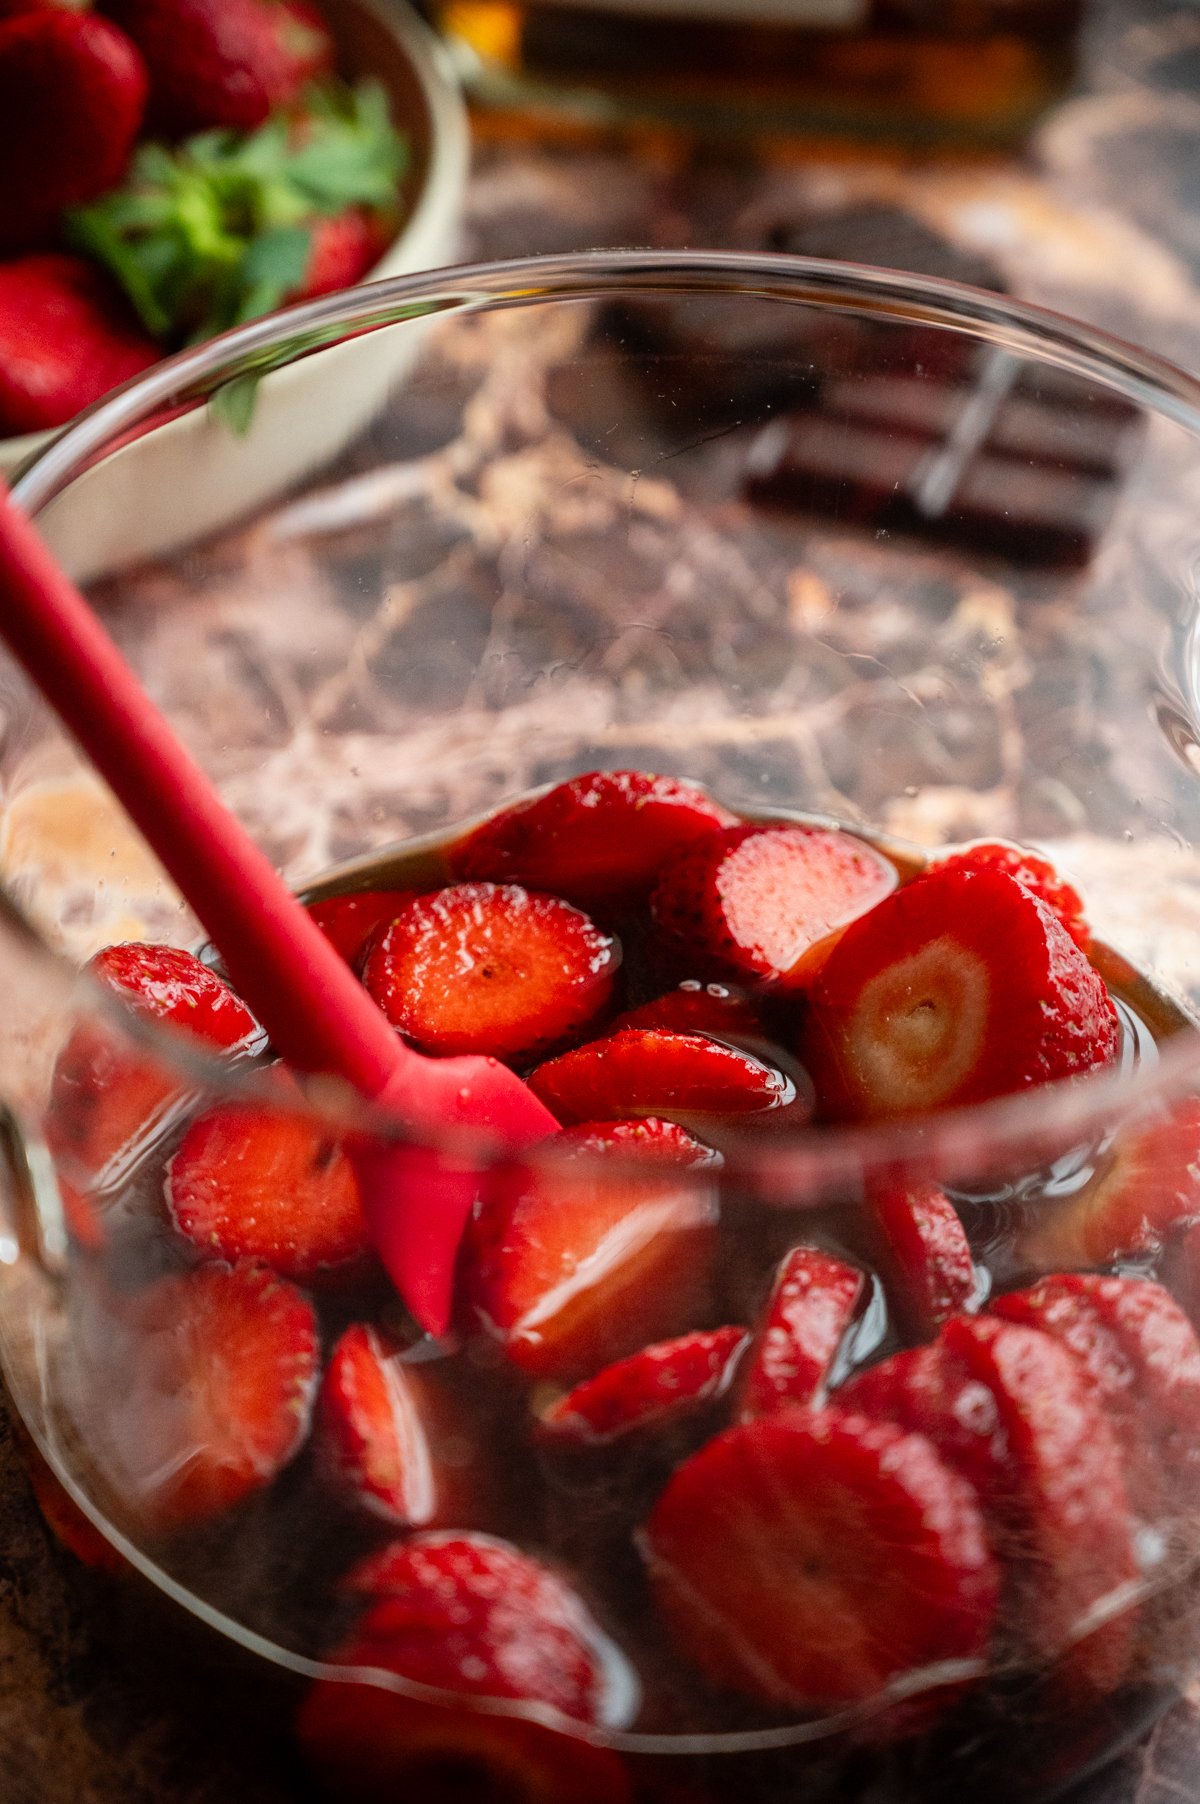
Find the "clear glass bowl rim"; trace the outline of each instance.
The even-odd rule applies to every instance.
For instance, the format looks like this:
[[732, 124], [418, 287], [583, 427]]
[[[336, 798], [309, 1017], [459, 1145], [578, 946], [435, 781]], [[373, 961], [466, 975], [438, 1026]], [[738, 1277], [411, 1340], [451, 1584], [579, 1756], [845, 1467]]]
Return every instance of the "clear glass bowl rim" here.
[[[33, 517], [119, 439], [166, 408], [204, 399], [228, 379], [314, 354], [345, 338], [417, 318], [601, 298], [619, 293], [726, 295], [871, 314], [879, 320], [956, 331], [1091, 380], [1192, 433], [1200, 459], [1200, 382], [1166, 360], [1066, 315], [963, 284], [845, 262], [780, 254], [623, 250], [531, 257], [457, 266], [376, 282], [285, 310], [166, 360], [89, 409], [37, 455], [13, 484], [13, 500]], [[1091, 1132], [1122, 1114], [1200, 1080], [1200, 1032], [1173, 1038], [1157, 1064], [1129, 1075], [1111, 1071], [927, 1118], [850, 1128], [806, 1128], [775, 1136], [736, 1162], [761, 1177], [767, 1191], [823, 1182], [890, 1161], [946, 1164], [965, 1171], [1009, 1146]], [[166, 1031], [138, 1023], [137, 1035], [165, 1064], [179, 1066], [215, 1094], [244, 1095], [255, 1079], [232, 1071]], [[62, 970], [67, 961], [43, 942], [18, 905], [0, 889], [0, 909]], [[370, 1104], [355, 1110], [361, 1128], [398, 1138], [398, 1128]], [[317, 1100], [312, 1108], [345, 1129], [346, 1109]], [[112, 1000], [97, 994], [97, 1008], [110, 1013]]]

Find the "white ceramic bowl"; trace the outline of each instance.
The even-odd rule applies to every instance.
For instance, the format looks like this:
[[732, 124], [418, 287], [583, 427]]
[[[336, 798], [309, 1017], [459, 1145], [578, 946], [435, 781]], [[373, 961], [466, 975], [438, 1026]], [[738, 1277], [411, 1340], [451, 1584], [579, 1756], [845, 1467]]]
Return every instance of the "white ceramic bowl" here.
[[[450, 261], [454, 253], [469, 159], [469, 134], [465, 108], [445, 51], [439, 41], [402, 0], [323, 0], [322, 8], [337, 43], [341, 71], [352, 80], [369, 75], [381, 81], [392, 98], [394, 117], [409, 138], [408, 212], [400, 232], [368, 279], [373, 281], [413, 272]], [[0, 474], [11, 476], [55, 437], [53, 432], [0, 439]], [[201, 416], [179, 422], [184, 436], [191, 437], [204, 429]], [[325, 451], [331, 455], [337, 446], [326, 444]]]

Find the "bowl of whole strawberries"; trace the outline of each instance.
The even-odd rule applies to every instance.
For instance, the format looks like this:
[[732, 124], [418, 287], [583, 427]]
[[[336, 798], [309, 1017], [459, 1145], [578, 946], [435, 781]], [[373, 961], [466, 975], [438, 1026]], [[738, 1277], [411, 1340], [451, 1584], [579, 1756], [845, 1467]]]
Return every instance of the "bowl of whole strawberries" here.
[[[1172, 1705], [1185, 1735], [1200, 1663], [1200, 383], [1088, 329], [991, 293], [792, 257], [629, 252], [456, 268], [372, 284], [257, 322], [168, 363], [91, 409], [18, 480], [15, 500], [68, 545], [169, 505], [190, 479], [183, 434], [248, 367], [301, 392], [330, 359], [332, 428], [360, 417], [346, 368], [385, 389], [406, 344], [404, 385], [333, 465], [305, 468], [205, 540], [113, 569], [90, 589], [181, 737], [399, 1036], [431, 1061], [485, 1054], [509, 1067], [547, 1111], [545, 1140], [517, 1155], [470, 1131], [423, 1136], [304, 1063], [295, 1070], [166, 876], [41, 700], [1, 667], [0, 1357], [99, 1634], [189, 1732], [232, 1763], [232, 1795], [503, 1804], [955, 1804], [1047, 1800], [1111, 1755]], [[246, 443], [228, 428], [185, 439], [241, 482]], [[458, 1249], [432, 1282], [427, 1250]]]
[[0, 472], [11, 472], [79, 411], [169, 354], [286, 304], [444, 260], [452, 249], [466, 165], [466, 117], [437, 45], [416, 17], [400, 6], [380, 9], [367, 0], [333, 0], [320, 11], [307, 0], [117, 0], [102, 10], [55, 4], [53, 0], [0, 0], [0, 160], [7, 172], [0, 202]]

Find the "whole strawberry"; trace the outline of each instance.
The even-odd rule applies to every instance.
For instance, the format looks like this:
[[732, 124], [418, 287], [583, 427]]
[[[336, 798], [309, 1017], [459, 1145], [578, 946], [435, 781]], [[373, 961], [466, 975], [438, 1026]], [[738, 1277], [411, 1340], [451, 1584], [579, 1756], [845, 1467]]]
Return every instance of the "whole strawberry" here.
[[87, 202], [116, 185], [125, 173], [146, 105], [147, 75], [141, 56], [121, 30], [109, 21], [91, 14], [49, 9], [29, 12], [0, 23], [0, 167], [4, 172], [0, 198], [0, 252], [25, 249], [49, 239], [64, 208]]
[[150, 72], [150, 117], [155, 129], [171, 137], [222, 126], [246, 131], [260, 125], [272, 110], [291, 106], [309, 83], [333, 70], [333, 43], [318, 11], [305, 0], [104, 0], [104, 9], [139, 47]]
[[45, 252], [0, 264], [0, 436], [58, 427], [109, 390], [156, 362], [160, 354], [156, 344], [141, 332], [116, 290], [102, 273], [77, 257]]

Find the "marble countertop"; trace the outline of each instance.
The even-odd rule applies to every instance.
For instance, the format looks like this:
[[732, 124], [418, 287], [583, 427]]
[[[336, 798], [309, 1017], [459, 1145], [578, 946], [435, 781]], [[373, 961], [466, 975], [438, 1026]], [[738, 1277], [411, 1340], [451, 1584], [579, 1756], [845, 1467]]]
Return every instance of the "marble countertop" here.
[[[913, 219], [1011, 292], [1090, 321], [1200, 371], [1200, 7], [1157, 0], [1100, 0], [1089, 13], [1083, 77], [1076, 92], [1053, 112], [1021, 157], [968, 159], [686, 149], [672, 144], [542, 143], [480, 127], [462, 253], [472, 258], [621, 245], [716, 247], [759, 244], [767, 225], [839, 213], [876, 221], [876, 237], [856, 253], [865, 260], [900, 262]], [[299, 1795], [267, 1762], [260, 1767], [211, 1720], [202, 1697], [159, 1695], [112, 1665], [97, 1641], [77, 1585], [78, 1570], [40, 1522], [11, 1430], [0, 1419], [0, 1796], [10, 1804], [293, 1804]], [[1200, 1799], [1200, 1684], [1149, 1735], [1079, 1794], [1088, 1804], [1175, 1804]]]

